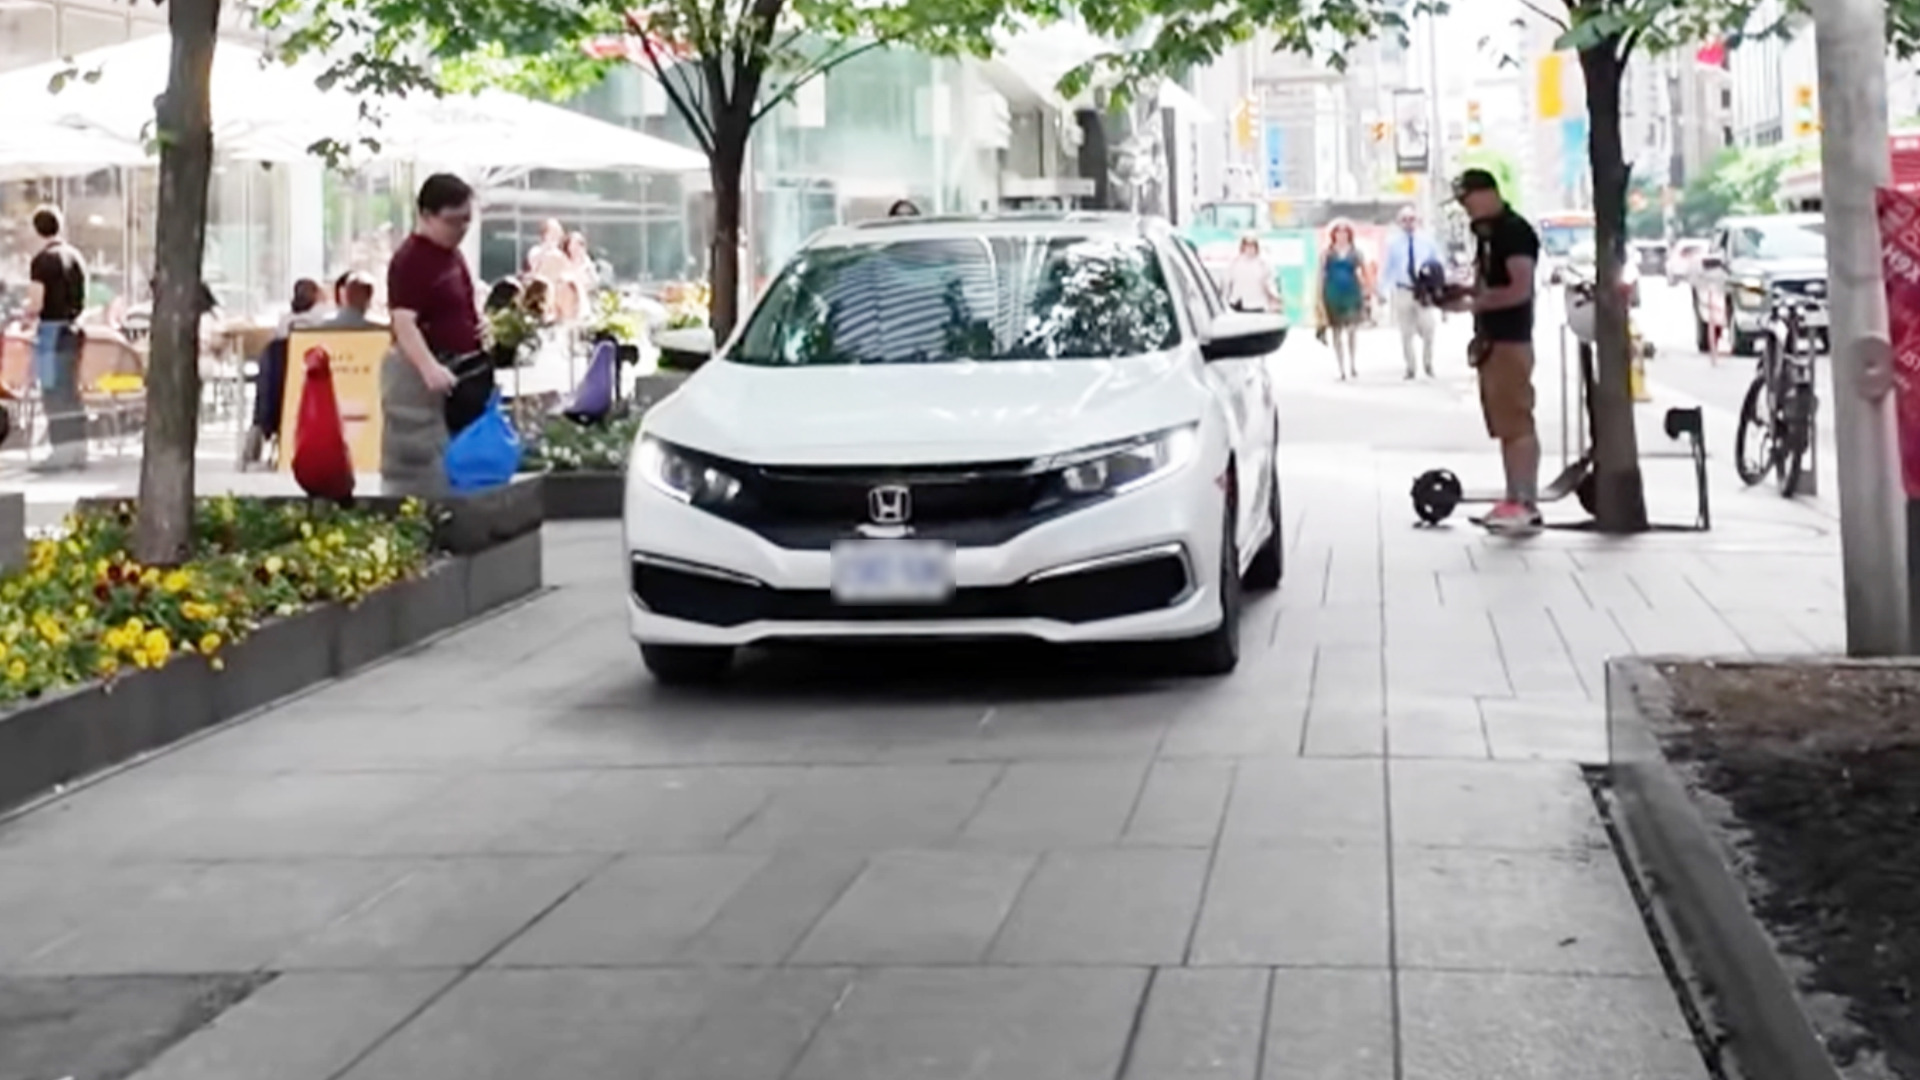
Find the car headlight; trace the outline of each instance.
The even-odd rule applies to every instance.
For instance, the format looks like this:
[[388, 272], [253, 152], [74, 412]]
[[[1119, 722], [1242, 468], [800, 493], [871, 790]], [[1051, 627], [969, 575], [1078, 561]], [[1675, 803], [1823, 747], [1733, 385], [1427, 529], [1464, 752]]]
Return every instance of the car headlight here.
[[1763, 308], [1766, 304], [1768, 291], [1766, 282], [1761, 279], [1744, 279], [1735, 283], [1733, 291], [1735, 300], [1740, 306], [1751, 309]]
[[1177, 469], [1192, 459], [1198, 447], [1197, 423], [1145, 434], [1128, 440], [1091, 447], [1046, 459], [1037, 464], [1035, 471], [1057, 475], [1066, 494], [1077, 497], [1119, 493], [1134, 488]]
[[738, 479], [722, 469], [652, 437], [643, 436], [630, 466], [650, 485], [669, 496], [696, 506], [710, 506], [729, 502], [739, 495], [742, 487]]

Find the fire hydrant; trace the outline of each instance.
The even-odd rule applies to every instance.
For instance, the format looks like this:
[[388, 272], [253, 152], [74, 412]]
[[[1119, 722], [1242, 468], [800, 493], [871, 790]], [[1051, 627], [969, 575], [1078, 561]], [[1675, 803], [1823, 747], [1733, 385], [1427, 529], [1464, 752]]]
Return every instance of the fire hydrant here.
[[1637, 403], [1646, 403], [1652, 400], [1645, 381], [1645, 363], [1653, 354], [1653, 346], [1636, 335], [1631, 339], [1630, 388], [1632, 400]]

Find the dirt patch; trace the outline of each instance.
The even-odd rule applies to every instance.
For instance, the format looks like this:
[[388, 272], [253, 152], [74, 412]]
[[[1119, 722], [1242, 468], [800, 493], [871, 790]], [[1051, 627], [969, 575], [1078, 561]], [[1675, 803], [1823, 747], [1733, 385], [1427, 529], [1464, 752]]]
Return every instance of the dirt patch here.
[[0, 1077], [15, 1080], [123, 1080], [242, 999], [267, 980], [259, 975], [175, 976], [0, 977]]
[[1756, 910], [1785, 953], [1803, 962], [1802, 989], [1839, 998], [1858, 1032], [1823, 1031], [1837, 1064], [1844, 1067], [1877, 1055], [1902, 1080], [1920, 1080], [1920, 668], [1799, 665], [1698, 664], [1662, 667], [1673, 691], [1675, 725], [1662, 734], [1668, 754], [1698, 786], [1724, 802]]

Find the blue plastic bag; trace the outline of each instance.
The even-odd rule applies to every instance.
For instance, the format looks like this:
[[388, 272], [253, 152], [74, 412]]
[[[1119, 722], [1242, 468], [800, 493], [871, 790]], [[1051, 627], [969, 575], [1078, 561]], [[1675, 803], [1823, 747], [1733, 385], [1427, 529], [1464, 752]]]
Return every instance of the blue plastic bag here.
[[456, 492], [471, 493], [503, 485], [510, 481], [519, 467], [522, 455], [521, 439], [503, 410], [500, 391], [496, 389], [491, 395], [481, 416], [463, 429], [449, 442], [445, 456], [445, 466], [450, 487]]

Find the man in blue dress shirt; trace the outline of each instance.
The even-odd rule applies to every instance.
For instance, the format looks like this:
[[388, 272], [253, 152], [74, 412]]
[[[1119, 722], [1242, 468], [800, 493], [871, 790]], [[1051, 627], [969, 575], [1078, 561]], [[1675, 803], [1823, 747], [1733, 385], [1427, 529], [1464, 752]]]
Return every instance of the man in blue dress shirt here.
[[1383, 270], [1379, 279], [1393, 322], [1401, 335], [1407, 381], [1416, 378], [1415, 339], [1421, 342], [1420, 362], [1427, 376], [1433, 377], [1438, 296], [1434, 290], [1444, 284], [1444, 267], [1437, 248], [1430, 236], [1420, 229], [1418, 215], [1410, 206], [1401, 210], [1398, 216], [1399, 229], [1391, 233], [1384, 242]]

